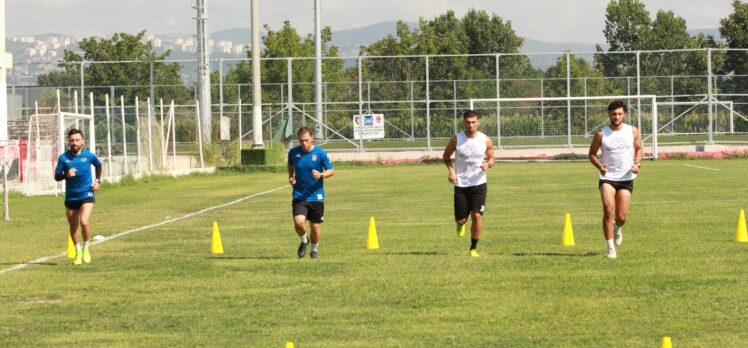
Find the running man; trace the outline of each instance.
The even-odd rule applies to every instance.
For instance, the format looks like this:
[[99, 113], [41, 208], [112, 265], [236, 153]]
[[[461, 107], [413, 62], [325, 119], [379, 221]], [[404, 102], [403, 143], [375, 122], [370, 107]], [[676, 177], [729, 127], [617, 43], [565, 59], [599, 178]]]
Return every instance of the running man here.
[[[94, 192], [99, 189], [102, 166], [96, 155], [83, 148], [84, 140], [82, 132], [77, 129], [73, 129], [68, 132], [68, 145], [71, 149], [59, 156], [55, 172], [55, 181], [65, 180], [66, 191], [65, 196], [66, 215], [69, 225], [69, 233], [75, 245], [76, 254], [73, 264], [78, 265], [91, 262], [91, 257], [89, 249], [90, 231], [90, 219], [95, 201]], [[83, 242], [82, 246], [77, 232], [80, 225]], [[95, 180], [92, 179], [91, 166], [95, 166]]]
[[[486, 173], [495, 163], [494, 153], [492, 140], [483, 133], [477, 130], [480, 124], [480, 116], [475, 110], [467, 110], [463, 115], [464, 131], [451, 138], [443, 153], [443, 160], [448, 170], [448, 181], [454, 185], [454, 210], [457, 235], [462, 238], [465, 233], [465, 225], [469, 215], [472, 221], [471, 228], [471, 246], [469, 252], [471, 257], [480, 257], [476, 249], [482, 230], [482, 217], [485, 207], [487, 192], [487, 184]], [[451, 157], [455, 153], [455, 163], [454, 166]]]
[[[642, 148], [639, 130], [635, 127], [624, 123], [627, 111], [627, 106], [623, 100], [615, 100], [608, 105], [609, 125], [596, 132], [588, 153], [591, 162], [599, 172], [599, 189], [603, 206], [603, 214], [602, 225], [607, 247], [607, 257], [614, 260], [617, 256], [615, 245], [621, 246], [623, 240], [622, 227], [626, 222], [633, 189], [633, 182], [640, 170], [642, 155]], [[601, 156], [597, 156], [598, 150], [601, 150]]]
[[[324, 220], [324, 179], [333, 176], [334, 172], [332, 164], [326, 152], [321, 148], [313, 145], [312, 131], [306, 127], [298, 129], [297, 136], [300, 145], [289, 150], [287, 167], [289, 182], [293, 187], [292, 196], [292, 210], [295, 230], [301, 239], [297, 252], [298, 257], [302, 258], [306, 255], [307, 247], [311, 241], [312, 245], [310, 255], [311, 259], [316, 259], [318, 255], [318, 248], [320, 241], [320, 225]], [[306, 224], [308, 219], [311, 232], [307, 237]]]

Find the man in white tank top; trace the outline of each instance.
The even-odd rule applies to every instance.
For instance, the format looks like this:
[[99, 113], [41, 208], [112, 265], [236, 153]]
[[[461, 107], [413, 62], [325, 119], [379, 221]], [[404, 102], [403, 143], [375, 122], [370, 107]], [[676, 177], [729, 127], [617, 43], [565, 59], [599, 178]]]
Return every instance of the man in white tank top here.
[[[471, 228], [471, 245], [469, 253], [472, 257], [480, 257], [476, 250], [482, 228], [482, 215], [485, 209], [487, 190], [486, 171], [495, 164], [492, 140], [483, 133], [478, 131], [480, 123], [480, 116], [476, 111], [468, 110], [463, 115], [464, 131], [451, 138], [443, 153], [443, 159], [449, 173], [448, 178], [449, 182], [454, 184], [454, 207], [457, 236], [462, 237], [465, 232], [465, 225], [469, 215], [472, 221]], [[454, 166], [451, 157], [455, 153], [455, 163]]]
[[[633, 182], [640, 170], [640, 165], [642, 157], [642, 148], [639, 130], [633, 126], [623, 123], [627, 110], [626, 104], [621, 100], [615, 100], [608, 105], [609, 125], [596, 132], [588, 153], [590, 161], [599, 170], [599, 189], [603, 206], [603, 216], [602, 225], [607, 247], [607, 257], [613, 259], [617, 257], [615, 246], [622, 244], [622, 227], [626, 221], [633, 190]], [[599, 159], [597, 154], [600, 149], [601, 153]]]

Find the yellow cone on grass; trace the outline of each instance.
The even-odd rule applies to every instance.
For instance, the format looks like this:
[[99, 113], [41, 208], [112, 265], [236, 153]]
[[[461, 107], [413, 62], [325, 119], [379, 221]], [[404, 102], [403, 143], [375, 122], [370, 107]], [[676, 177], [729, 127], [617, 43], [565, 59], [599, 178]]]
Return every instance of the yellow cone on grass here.
[[370, 218], [366, 248], [371, 250], [375, 249], [379, 249], [379, 245], [378, 240], [374, 216], [371, 216]]
[[286, 348], [294, 348], [294, 343], [292, 342], [286, 342], [285, 347]]
[[575, 244], [570, 214], [566, 212], [565, 219], [563, 230], [561, 246], [574, 246]]
[[671, 338], [667, 336], [665, 336], [664, 338], [663, 336], [661, 348], [672, 348], [672, 345]]
[[744, 211], [742, 208], [740, 211], [736, 232], [736, 241], [739, 242], [748, 242], [748, 233], [746, 229], [746, 223]]
[[210, 252], [212, 254], [223, 254], [223, 250], [222, 243], [218, 226], [217, 222], [213, 222], [213, 226], [211, 243]]
[[67, 254], [67, 258], [70, 259], [74, 259], [76, 255], [76, 251], [75, 246], [73, 242], [72, 238], [68, 232]]

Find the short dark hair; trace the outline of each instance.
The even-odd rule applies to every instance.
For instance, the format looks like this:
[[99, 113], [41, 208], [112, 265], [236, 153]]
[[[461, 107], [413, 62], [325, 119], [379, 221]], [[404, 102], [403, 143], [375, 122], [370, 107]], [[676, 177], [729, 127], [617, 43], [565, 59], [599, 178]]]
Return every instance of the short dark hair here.
[[81, 130], [77, 129], [74, 128], [69, 131], [67, 135], [68, 138], [73, 135], [76, 134], [80, 134], [83, 139], [83, 132]]
[[298, 129], [297, 133], [297, 137], [299, 137], [305, 133], [311, 135], [309, 136], [313, 136], [313, 134], [310, 128], [306, 127], [302, 127]]
[[619, 108], [623, 108], [623, 109], [626, 114], [627, 110], [627, 106], [626, 103], [622, 100], [618, 99], [611, 102], [608, 106], [608, 112], [615, 110]]
[[481, 118], [477, 111], [473, 110], [468, 110], [464, 112], [463, 116], [463, 120], [468, 119], [466, 118], [471, 118], [475, 117], [479, 119]]

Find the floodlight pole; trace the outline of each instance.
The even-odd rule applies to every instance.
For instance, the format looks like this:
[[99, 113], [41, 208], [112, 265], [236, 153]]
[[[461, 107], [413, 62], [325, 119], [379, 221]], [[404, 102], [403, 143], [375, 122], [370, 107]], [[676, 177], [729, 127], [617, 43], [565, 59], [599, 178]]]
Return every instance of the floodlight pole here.
[[259, 10], [259, 0], [251, 0], [251, 40], [252, 64], [253, 114], [252, 120], [253, 130], [253, 139], [252, 148], [264, 148], [262, 136], [262, 119], [261, 96], [261, 81], [260, 58], [260, 33]]
[[320, 14], [320, 0], [315, 0], [315, 76], [315, 106], [316, 116], [315, 137], [319, 139], [323, 138], [323, 130], [322, 123], [323, 119], [322, 114], [322, 75], [321, 52], [321, 34], [320, 21], [321, 23]]
[[198, 98], [201, 102], [201, 108], [199, 111], [201, 125], [203, 130], [202, 134], [203, 140], [207, 143], [211, 143], [211, 100], [210, 79], [209, 36], [207, 28], [207, 23], [208, 17], [206, 4], [207, 0], [196, 0], [196, 5], [197, 15], [196, 19], [197, 23], [197, 35], [198, 75], [197, 84], [198, 82]]

